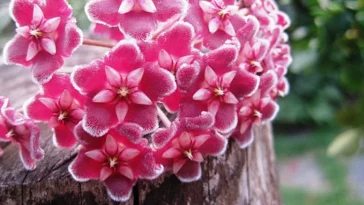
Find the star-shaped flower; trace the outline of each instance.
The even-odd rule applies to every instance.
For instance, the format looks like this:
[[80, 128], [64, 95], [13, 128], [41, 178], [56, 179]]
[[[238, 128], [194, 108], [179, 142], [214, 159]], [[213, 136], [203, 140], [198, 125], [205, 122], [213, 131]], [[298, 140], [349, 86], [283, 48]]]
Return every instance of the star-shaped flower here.
[[97, 61], [77, 68], [72, 75], [74, 85], [81, 93], [85, 93], [88, 97], [85, 106], [85, 115], [83, 119], [83, 126], [86, 131], [95, 136], [102, 136], [112, 127], [120, 123], [127, 122], [131, 122], [136, 123], [143, 127], [145, 135], [155, 130], [158, 126], [157, 109], [157, 102], [165, 96], [174, 92], [176, 88], [176, 84], [173, 75], [168, 71], [159, 67], [155, 64], [146, 61], [140, 48], [133, 42], [123, 40], [110, 52], [105, 56], [103, 61]]
[[51, 79], [52, 74], [64, 64], [63, 58], [71, 56], [73, 52], [82, 42], [82, 33], [75, 23], [72, 17], [72, 12], [71, 8], [65, 0], [48, 0], [41, 3], [37, 1], [12, 0], [10, 8], [12, 16], [17, 25], [16, 36], [4, 47], [4, 54], [5, 62], [9, 64], [17, 64], [31, 67], [35, 80], [41, 83], [45, 83]]
[[7, 98], [0, 96], [0, 141], [11, 142], [18, 145], [20, 153], [20, 158], [23, 163], [24, 167], [29, 170], [32, 170], [36, 168], [36, 163], [44, 157], [44, 151], [40, 147], [40, 128], [31, 120], [25, 117], [10, 106]]
[[24, 107], [27, 116], [36, 121], [47, 122], [49, 127], [54, 131], [54, 141], [55, 145], [64, 148], [71, 148], [75, 146], [77, 142], [74, 136], [73, 131], [74, 128], [83, 117], [84, 113], [83, 107], [85, 102], [85, 96], [81, 95], [78, 91], [73, 88], [69, 76], [65, 74], [55, 74], [49, 82], [41, 85], [42, 91], [40, 92], [34, 97], [28, 100]]
[[174, 123], [170, 128], [164, 129], [160, 129], [152, 136], [153, 145], [156, 149], [157, 161], [164, 165], [168, 169], [172, 171], [181, 181], [186, 182], [197, 181], [201, 176], [201, 170], [200, 163], [204, 161], [204, 156], [214, 156], [222, 154], [226, 148], [227, 140], [212, 129], [214, 122], [214, 117], [208, 113], [203, 113], [199, 116], [194, 118], [182, 118], [177, 122]]
[[120, 125], [112, 129], [102, 137], [93, 137], [83, 130], [82, 125], [80, 124], [75, 127], [75, 133], [81, 145], [80, 150], [75, 160], [69, 166], [69, 170], [73, 177], [78, 181], [99, 180], [103, 182], [107, 189], [109, 196], [116, 201], [124, 201], [128, 200], [132, 192], [132, 188], [136, 183], [138, 179], [153, 179], [159, 176], [163, 171], [163, 167], [157, 164], [154, 158], [152, 149], [148, 147], [148, 141], [142, 138], [142, 128], [134, 124], [128, 124]]

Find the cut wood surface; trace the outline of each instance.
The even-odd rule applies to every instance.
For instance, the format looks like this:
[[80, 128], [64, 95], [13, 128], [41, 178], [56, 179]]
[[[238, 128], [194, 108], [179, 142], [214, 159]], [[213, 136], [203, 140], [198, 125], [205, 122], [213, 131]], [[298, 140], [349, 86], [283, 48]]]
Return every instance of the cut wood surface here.
[[[225, 154], [219, 157], [207, 157], [202, 164], [203, 169], [202, 180], [191, 183], [182, 183], [174, 176], [167, 173], [152, 181], [143, 180], [138, 182], [129, 201], [121, 204], [136, 205], [183, 205], [187, 204], [196, 205], [204, 204], [213, 205], [276, 205], [281, 204], [280, 200], [279, 185], [275, 165], [275, 156], [274, 152], [271, 126], [267, 124], [255, 129], [256, 139], [252, 146], [244, 150], [239, 149], [236, 143], [231, 141]], [[81, 183], [74, 181], [68, 172], [67, 168], [69, 164], [76, 156], [76, 151], [62, 150], [54, 147], [52, 141], [52, 134], [46, 125], [40, 125], [42, 129], [42, 138], [41, 145], [45, 152], [45, 159], [39, 162], [36, 171], [26, 171], [23, 167], [19, 158], [18, 151], [16, 145], [1, 144], [6, 153], [0, 158], [0, 205], [46, 205], [50, 204], [59, 205], [73, 205], [120, 204], [110, 200], [102, 183], [95, 181]], [[18, 66], [7, 66], [0, 63], [0, 94], [9, 97], [14, 107], [20, 108], [23, 102], [39, 90], [31, 79], [29, 70]], [[98, 49], [97, 52], [90, 52], [90, 47], [82, 47], [77, 53], [75, 58], [68, 62], [68, 66], [89, 62], [101, 55], [105, 50]]]

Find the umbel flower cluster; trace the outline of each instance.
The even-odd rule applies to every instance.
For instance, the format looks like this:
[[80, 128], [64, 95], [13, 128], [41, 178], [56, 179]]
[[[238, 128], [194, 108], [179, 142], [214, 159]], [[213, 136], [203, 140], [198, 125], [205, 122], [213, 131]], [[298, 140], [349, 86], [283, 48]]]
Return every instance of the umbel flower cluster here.
[[[284, 30], [291, 24], [287, 15], [280, 11], [273, 0], [92, 0], [84, 7], [88, 17], [93, 24], [91, 31], [108, 39], [107, 43], [85, 39], [72, 16], [72, 9], [66, 0], [12, 0], [10, 7], [11, 15], [17, 26], [15, 37], [4, 48], [5, 62], [31, 68], [33, 81], [39, 85], [39, 92], [25, 103], [21, 113], [10, 106], [7, 98], [0, 97], [0, 140], [13, 142], [19, 145], [21, 159], [26, 169], [34, 169], [44, 153], [40, 147], [40, 130], [36, 123], [46, 123], [53, 132], [53, 141], [55, 146], [67, 149], [77, 148], [79, 154], [69, 166], [69, 171], [76, 181], [98, 180], [104, 183], [111, 198], [117, 201], [127, 201], [138, 179], [154, 179], [167, 170], [184, 182], [196, 181], [201, 178], [201, 164], [207, 156], [218, 156], [225, 152], [229, 138], [233, 138], [243, 149], [254, 141], [253, 127], [274, 119], [278, 110], [277, 99], [287, 94], [289, 87], [285, 75], [291, 62], [290, 48], [287, 42], [288, 38]], [[74, 67], [71, 74], [60, 72], [64, 62], [82, 44], [109, 47], [110, 51], [98, 60]]]

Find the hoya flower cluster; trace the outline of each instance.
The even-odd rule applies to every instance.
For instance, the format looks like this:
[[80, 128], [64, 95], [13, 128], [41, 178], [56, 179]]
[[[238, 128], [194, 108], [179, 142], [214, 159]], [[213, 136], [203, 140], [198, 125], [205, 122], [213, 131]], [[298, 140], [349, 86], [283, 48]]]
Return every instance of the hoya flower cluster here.
[[172, 172], [183, 182], [195, 181], [201, 177], [201, 164], [207, 156], [217, 156], [224, 153], [229, 138], [234, 138], [241, 148], [247, 147], [254, 139], [253, 127], [272, 120], [278, 111], [277, 98], [287, 94], [289, 87], [285, 75], [291, 62], [290, 50], [284, 30], [291, 24], [288, 17], [280, 11], [273, 0], [92, 0], [84, 7], [88, 17], [93, 24], [90, 31], [113, 42], [109, 52], [89, 64], [76, 66], [71, 74], [59, 72], [66, 57], [70, 57], [75, 49], [83, 43], [96, 46], [111, 45], [84, 39], [72, 16], [72, 10], [65, 0], [11, 0], [11, 15], [17, 24], [16, 35], [4, 49], [5, 63], [22, 65], [31, 69], [34, 81], [39, 84], [40, 91], [24, 105], [25, 117], [10, 107], [6, 98], [0, 98], [0, 140], [19, 143], [21, 157], [26, 168], [33, 169], [44, 154], [39, 147], [39, 129], [34, 122], [46, 122], [53, 131], [53, 141], [56, 146], [67, 149], [78, 148], [78, 155], [68, 168], [76, 181], [98, 180], [104, 183], [111, 198], [117, 201], [127, 201], [138, 179], [154, 179], [166, 170]]

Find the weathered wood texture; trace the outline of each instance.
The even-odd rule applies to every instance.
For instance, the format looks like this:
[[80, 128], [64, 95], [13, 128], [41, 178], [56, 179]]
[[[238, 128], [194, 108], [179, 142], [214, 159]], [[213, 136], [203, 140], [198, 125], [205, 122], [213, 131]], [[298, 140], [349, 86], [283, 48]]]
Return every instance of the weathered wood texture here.
[[[247, 149], [241, 151], [234, 142], [230, 142], [227, 152], [219, 158], [209, 157], [203, 164], [203, 175], [200, 181], [192, 183], [182, 183], [174, 176], [166, 174], [153, 181], [140, 181], [134, 188], [132, 198], [125, 204], [132, 205], [152, 205], [157, 204], [164, 205], [191, 204], [232, 205], [236, 204], [243, 205], [271, 205], [280, 204], [279, 188], [275, 166], [275, 158], [273, 146], [271, 125], [265, 125], [255, 129], [256, 139], [253, 145]], [[68, 151], [55, 148], [52, 144], [51, 133], [45, 125], [41, 125], [43, 131], [41, 144], [45, 151], [45, 159], [39, 163], [37, 169], [33, 171], [24, 170], [19, 158], [17, 147], [13, 145], [1, 144], [5, 151], [4, 155], [0, 160], [0, 205], [29, 205], [33, 204], [42, 205], [50, 204], [71, 205], [117, 204], [109, 199], [102, 184], [98, 182], [77, 183], [71, 178], [67, 170], [68, 165], [76, 155], [75, 151]], [[8, 96], [16, 107], [20, 107], [23, 102], [37, 91], [37, 87], [31, 80], [29, 71], [21, 67], [0, 65], [0, 95]], [[87, 49], [83, 47], [80, 51], [82, 58], [76, 63], [85, 63], [97, 57], [97, 54], [85, 55]]]

